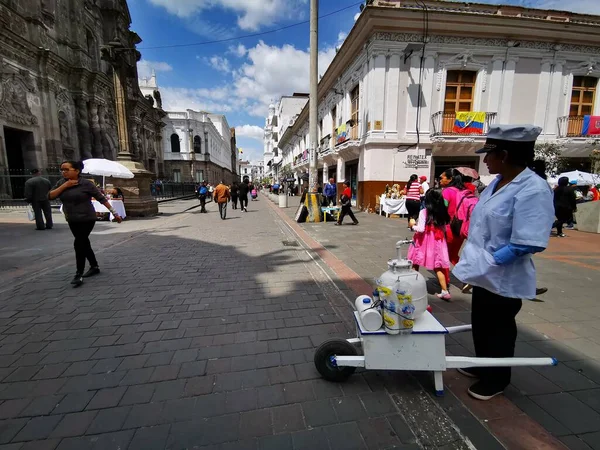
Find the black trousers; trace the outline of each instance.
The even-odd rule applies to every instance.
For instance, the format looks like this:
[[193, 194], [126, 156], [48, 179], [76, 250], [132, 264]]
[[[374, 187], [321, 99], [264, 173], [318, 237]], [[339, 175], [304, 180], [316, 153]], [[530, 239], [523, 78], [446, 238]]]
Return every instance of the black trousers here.
[[336, 206], [336, 196], [328, 196], [326, 197], [327, 201], [327, 206], [333, 205], [331, 206]]
[[352, 219], [354, 223], [358, 222], [355, 216], [354, 215], [350, 205], [346, 205], [341, 207], [341, 211], [339, 216], [338, 223], [340, 224], [342, 223], [345, 216], [347, 215]]
[[417, 220], [420, 212], [421, 203], [420, 200], [415, 200], [407, 199], [406, 202], [406, 208], [408, 212], [409, 220], [412, 219]]
[[[45, 200], [41, 201], [32, 201], [32, 207], [35, 215], [36, 229], [49, 229], [53, 228], [53, 222], [52, 218], [51, 205], [49, 200]], [[46, 222], [44, 224], [44, 217]]]
[[224, 203], [218, 203], [219, 211], [221, 219], [225, 220], [226, 219], [227, 209], [227, 202], [222, 202]]
[[557, 220], [555, 221], [553, 227], [557, 228], [557, 234], [559, 235], [563, 233], [563, 228], [564, 224], [572, 222], [573, 218], [573, 214], [572, 209], [568, 208], [557, 207], [555, 210], [555, 215]]
[[247, 209], [248, 203], [248, 197], [246, 196], [240, 196], [239, 199], [240, 205], [240, 209], [245, 210], [243, 209]]
[[68, 222], [69, 227], [75, 239], [74, 242], [74, 246], [76, 258], [77, 274], [83, 274], [85, 267], [85, 261], [88, 260], [91, 267], [97, 267], [98, 265], [95, 255], [91, 247], [89, 236], [95, 225], [95, 221], [90, 221], [86, 222]]
[[232, 196], [231, 199], [232, 205], [232, 209], [237, 209], [238, 197], [239, 196]]
[[201, 207], [200, 213], [206, 213], [206, 195], [201, 195], [200, 194], [199, 199]]
[[[480, 287], [474, 287], [472, 297], [472, 332], [476, 357], [513, 357], [517, 333], [517, 328], [515, 318], [522, 306], [522, 300], [500, 296]], [[494, 388], [503, 389], [507, 387], [511, 378], [511, 367], [491, 367], [489, 368], [477, 368], [476, 372], [482, 382]]]

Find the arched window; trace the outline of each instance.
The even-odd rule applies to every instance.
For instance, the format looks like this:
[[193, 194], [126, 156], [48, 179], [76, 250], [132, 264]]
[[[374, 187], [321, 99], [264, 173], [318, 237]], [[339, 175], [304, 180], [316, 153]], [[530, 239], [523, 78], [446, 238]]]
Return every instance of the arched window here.
[[180, 153], [180, 143], [179, 136], [175, 133], [173, 133], [170, 138], [171, 144], [171, 151], [174, 152]]
[[193, 140], [193, 145], [194, 153], [201, 153], [201, 140], [200, 136], [196, 135]]

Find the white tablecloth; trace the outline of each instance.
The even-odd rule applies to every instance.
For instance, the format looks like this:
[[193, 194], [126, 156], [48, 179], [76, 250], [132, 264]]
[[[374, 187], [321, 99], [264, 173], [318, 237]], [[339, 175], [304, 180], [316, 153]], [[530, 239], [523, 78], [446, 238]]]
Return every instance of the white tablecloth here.
[[[124, 206], [124, 202], [121, 200], [110, 199], [109, 202], [116, 211], [123, 219], [126, 218], [126, 211]], [[96, 200], [92, 200], [92, 204], [96, 212], [101, 213], [106, 213], [110, 211], [107, 208]], [[113, 215], [111, 212], [110, 217], [110, 221], [115, 220]], [[63, 207], [61, 204], [60, 208], [60, 212], [63, 213]]]
[[398, 199], [390, 199], [382, 195], [380, 199], [380, 214], [382, 211], [388, 216], [391, 214], [398, 214], [396, 215], [408, 214], [405, 204], [405, 197]]
[[[111, 205], [115, 210], [122, 218], [126, 218], [126, 211], [124, 206], [124, 202], [121, 200], [111, 199], [108, 200]], [[95, 200], [92, 200], [92, 204], [96, 212], [101, 213], [106, 213], [110, 211], [106, 207]], [[111, 212], [110, 217], [110, 221], [115, 220], [113, 215]]]

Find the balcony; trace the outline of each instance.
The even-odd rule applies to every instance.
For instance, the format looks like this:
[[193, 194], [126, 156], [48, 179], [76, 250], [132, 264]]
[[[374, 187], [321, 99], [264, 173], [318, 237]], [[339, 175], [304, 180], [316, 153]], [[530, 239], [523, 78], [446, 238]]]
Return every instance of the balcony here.
[[497, 114], [496, 112], [484, 112], [483, 115], [482, 122], [477, 122], [473, 121], [470, 126], [462, 127], [456, 125], [456, 113], [446, 113], [441, 111], [435, 113], [431, 116], [432, 124], [432, 129], [431, 136], [483, 136], [487, 135], [490, 125], [495, 123]]
[[558, 138], [578, 137], [595, 139], [594, 138], [600, 139], [600, 120], [594, 120], [595, 116], [589, 116], [587, 127], [584, 127], [585, 123], [585, 116], [564, 116], [558, 118]]

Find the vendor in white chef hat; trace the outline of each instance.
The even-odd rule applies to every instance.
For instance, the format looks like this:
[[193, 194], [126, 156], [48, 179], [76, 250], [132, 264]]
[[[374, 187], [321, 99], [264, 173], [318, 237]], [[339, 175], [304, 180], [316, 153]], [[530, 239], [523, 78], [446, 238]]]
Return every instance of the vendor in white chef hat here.
[[[522, 299], [534, 299], [536, 292], [536, 275], [532, 254], [543, 251], [547, 246], [554, 218], [553, 196], [547, 182], [529, 169], [534, 159], [534, 144], [542, 129], [532, 125], [496, 125], [490, 127], [485, 146], [475, 153], [485, 154], [484, 161], [491, 174], [498, 174], [495, 180], [483, 191], [470, 219], [469, 235], [458, 264], [452, 272], [458, 279], [473, 286], [472, 309], [472, 333], [477, 357], [513, 357], [517, 331], [515, 318], [522, 305]], [[510, 367], [458, 369], [462, 374], [480, 379], [468, 389], [471, 396], [481, 400], [487, 400], [503, 392], [510, 382], [511, 374]]]

